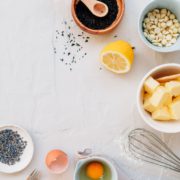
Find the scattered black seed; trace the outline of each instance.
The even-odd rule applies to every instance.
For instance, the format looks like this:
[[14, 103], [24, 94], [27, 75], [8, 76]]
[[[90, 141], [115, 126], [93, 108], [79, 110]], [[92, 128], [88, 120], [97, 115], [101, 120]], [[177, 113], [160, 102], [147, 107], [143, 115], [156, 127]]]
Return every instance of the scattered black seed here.
[[101, 66], [99, 69], [100, 70], [102, 70]]
[[23, 140], [23, 138], [19, 135], [17, 131], [13, 131], [10, 129], [7, 129], [0, 131], [0, 162], [4, 164], [10, 165], [14, 165], [16, 163], [20, 161], [20, 158], [23, 153], [25, 148], [26, 148], [27, 144], [27, 142]]
[[117, 38], [119, 36], [115, 35], [114, 34], [114, 38]]
[[118, 9], [117, 0], [101, 0], [99, 1], [106, 3], [109, 9], [109, 13], [106, 16], [101, 18], [97, 17], [91, 13], [87, 7], [86, 7], [80, 0], [76, 6], [76, 13], [78, 18], [83, 24], [89, 28], [94, 29], [104, 29], [108, 27], [114, 22], [116, 18], [118, 13]]
[[133, 51], [135, 48], [136, 47], [132, 47]]
[[[65, 63], [63, 64], [69, 67], [72, 71], [72, 65], [77, 63], [79, 61], [83, 59], [84, 59], [87, 54], [87, 53], [82, 51], [84, 43], [88, 43], [90, 39], [90, 37], [86, 35], [83, 31], [77, 34], [77, 35], [72, 32], [71, 29], [73, 29], [70, 22], [65, 21], [61, 24], [64, 24], [65, 28], [64, 29], [66, 30], [56, 30], [56, 34], [55, 38], [60, 40], [59, 36], [65, 40], [63, 45], [64, 49], [62, 52], [62, 54], [59, 59], [59, 62]], [[83, 44], [79, 43], [80, 38], [83, 39]], [[54, 48], [54, 52], [55, 54], [57, 53], [56, 48]], [[77, 56], [75, 55], [77, 52]], [[61, 33], [58, 33], [59, 32]]]

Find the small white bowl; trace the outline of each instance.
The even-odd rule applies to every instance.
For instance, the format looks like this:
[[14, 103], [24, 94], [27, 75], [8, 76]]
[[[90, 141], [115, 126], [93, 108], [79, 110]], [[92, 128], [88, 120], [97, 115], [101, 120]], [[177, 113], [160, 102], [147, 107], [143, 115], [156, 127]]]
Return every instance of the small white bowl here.
[[15, 165], [9, 165], [11, 166], [1, 163], [0, 164], [0, 172], [9, 174], [16, 173], [23, 170], [24, 169], [29, 165], [33, 157], [34, 151], [34, 145], [31, 137], [26, 130], [18, 126], [10, 125], [2, 125], [4, 126], [0, 126], [0, 131], [7, 129], [10, 129], [14, 131], [17, 131], [19, 135], [23, 138], [24, 141], [27, 141], [27, 145], [21, 157], [20, 156], [20, 161], [14, 164]]
[[180, 121], [157, 121], [153, 119], [152, 118], [150, 114], [144, 109], [143, 104], [143, 88], [145, 80], [150, 76], [156, 78], [168, 75], [175, 73], [180, 73], [180, 64], [177, 64], [171, 63], [169, 64], [164, 64], [156, 67], [147, 73], [144, 77], [140, 83], [137, 94], [137, 104], [138, 110], [142, 118], [148, 125], [157, 130], [166, 133], [176, 133], [180, 132]]
[[95, 156], [91, 156], [93, 157], [88, 157], [84, 159], [79, 160], [76, 166], [73, 180], [80, 180], [79, 177], [79, 172], [83, 166], [84, 165], [87, 163], [95, 161], [101, 162], [107, 164], [110, 169], [111, 173], [112, 176], [110, 180], [118, 180], [118, 174], [116, 169], [112, 162], [107, 159], [103, 157]]
[[150, 48], [158, 52], [172, 52], [180, 50], [180, 37], [178, 38], [176, 43], [173, 45], [169, 47], [159, 47], [154, 45], [150, 42], [148, 41], [144, 35], [143, 30], [143, 21], [148, 12], [156, 8], [164, 8], [168, 9], [174, 13], [177, 17], [178, 20], [180, 20], [180, 1], [178, 0], [153, 0], [147, 4], [140, 14], [139, 19], [138, 26], [139, 34], [143, 42]]

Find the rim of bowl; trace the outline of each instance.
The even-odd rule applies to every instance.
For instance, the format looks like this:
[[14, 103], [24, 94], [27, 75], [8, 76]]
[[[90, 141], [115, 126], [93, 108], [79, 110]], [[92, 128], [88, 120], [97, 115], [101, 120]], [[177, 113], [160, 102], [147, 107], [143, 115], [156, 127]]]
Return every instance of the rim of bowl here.
[[145, 80], [155, 72], [163, 68], [172, 67], [172, 68], [175, 67], [180, 68], [180, 64], [174, 63], [166, 63], [168, 64], [163, 64], [155, 67], [149, 71], [145, 74], [140, 82], [139, 87], [138, 85], [137, 95], [136, 102], [138, 110], [139, 113], [144, 122], [152, 128], [158, 131], [165, 133], [176, 133], [180, 132], [180, 129], [175, 131], [170, 131], [164, 130], [153, 125], [152, 125], [150, 121], [148, 121], [148, 119], [143, 113], [143, 111], [148, 114], [149, 113], [145, 111], [142, 106], [141, 96], [143, 85]]
[[[155, 51], [165, 53], [178, 51], [180, 49], [172, 47], [175, 46], [178, 42], [180, 38], [180, 37], [178, 37], [176, 43], [169, 47], [159, 47], [154, 45], [150, 42], [147, 39], [144, 35], [143, 32], [142, 23], [144, 23], [140, 20], [146, 18], [142, 16], [144, 15], [143, 14], [150, 4], [155, 3], [155, 2], [156, 1], [152, 0], [142, 9], [144, 10], [141, 10], [138, 20], [138, 31], [141, 39], [144, 43], [147, 46], [151, 49]], [[152, 10], [149, 10], [146, 14], [150, 11]]]
[[[74, 180], [77, 180], [75, 179], [77, 174], [82, 167], [84, 165], [89, 162], [94, 161], [99, 161], [97, 160], [102, 161], [103, 161], [108, 165], [111, 170], [112, 173], [115, 173], [112, 175], [115, 175], [118, 179], [118, 175], [117, 170], [115, 166], [109, 159], [102, 157], [96, 156], [92, 156], [94, 157], [89, 157], [85, 159], [81, 159], [77, 162], [74, 174]], [[81, 160], [82, 162], [79, 166], [78, 162], [79, 164]]]
[[71, 9], [73, 18], [77, 25], [84, 31], [88, 33], [97, 35], [100, 34], [104, 34], [109, 32], [113, 30], [118, 26], [122, 19], [124, 14], [125, 9], [125, 5], [124, 0], [116, 0], [118, 5], [119, 9], [117, 16], [113, 23], [108, 27], [105, 29], [95, 30], [97, 29], [91, 29], [86, 26], [82, 23], [81, 22], [78, 18], [76, 14], [75, 8], [76, 4], [76, 2], [79, 0], [72, 0]]

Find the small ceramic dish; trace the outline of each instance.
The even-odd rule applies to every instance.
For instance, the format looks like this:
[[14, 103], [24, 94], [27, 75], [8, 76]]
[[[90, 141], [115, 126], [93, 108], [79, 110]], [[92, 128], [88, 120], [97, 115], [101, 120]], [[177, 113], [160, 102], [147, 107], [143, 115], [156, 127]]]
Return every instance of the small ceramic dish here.
[[138, 110], [142, 118], [148, 125], [157, 130], [166, 133], [175, 133], [180, 132], [180, 121], [157, 121], [153, 119], [152, 118], [150, 114], [144, 109], [143, 104], [143, 100], [144, 88], [143, 88], [145, 80], [149, 77], [152, 76], [153, 78], [157, 78], [162, 77], [167, 75], [176, 74], [180, 73], [180, 64], [177, 64], [172, 63], [168, 64], [164, 64], [156, 67], [147, 73], [144, 77], [140, 83], [137, 93], [137, 104]]
[[180, 50], [180, 37], [178, 38], [176, 43], [173, 45], [169, 47], [159, 47], [154, 45], [149, 41], [148, 41], [144, 35], [143, 30], [143, 23], [144, 19], [147, 14], [147, 13], [156, 8], [165, 8], [170, 10], [176, 15], [178, 20], [180, 20], [180, 1], [176, 0], [171, 1], [167, 0], [152, 0], [152, 1], [148, 3], [140, 14], [138, 25], [139, 33], [140, 37], [145, 44], [150, 48], [158, 52], [171, 52]]
[[71, 9], [73, 18], [76, 23], [82, 30], [88, 32], [86, 33], [94, 34], [98, 35], [107, 33], [111, 31], [116, 28], [122, 19], [125, 9], [125, 7], [124, 0], [117, 0], [118, 8], [118, 12], [117, 16], [115, 20], [108, 28], [104, 29], [97, 30], [91, 29], [87, 27], [82, 23], [81, 22], [78, 18], [76, 14], [76, 5], [78, 1], [79, 0], [72, 0], [72, 2]]
[[0, 164], [0, 172], [9, 174], [16, 173], [23, 170], [24, 169], [29, 165], [33, 157], [34, 151], [34, 145], [32, 139], [26, 130], [18, 126], [10, 125], [3, 125], [5, 126], [0, 126], [0, 131], [7, 129], [14, 130], [12, 131], [17, 131], [19, 135], [23, 138], [23, 140], [27, 142], [27, 145], [21, 157], [20, 156], [20, 161], [16, 163], [13, 165], [8, 165], [1, 163]]
[[95, 156], [91, 156], [93, 157], [88, 157], [84, 159], [79, 160], [76, 166], [73, 180], [81, 180], [81, 179], [85, 180], [89, 180], [89, 178], [85, 177], [84, 172], [87, 165], [92, 162], [98, 162], [106, 166], [105, 170], [106, 169], [109, 169], [109, 173], [107, 173], [106, 177], [103, 178], [103, 180], [118, 180], [118, 174], [116, 169], [112, 162], [107, 159], [103, 157]]

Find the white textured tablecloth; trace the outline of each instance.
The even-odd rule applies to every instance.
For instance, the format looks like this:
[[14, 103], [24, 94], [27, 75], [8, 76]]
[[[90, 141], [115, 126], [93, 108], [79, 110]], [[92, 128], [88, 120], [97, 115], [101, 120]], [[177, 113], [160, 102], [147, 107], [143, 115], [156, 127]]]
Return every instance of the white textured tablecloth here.
[[[138, 35], [137, 28], [137, 21], [140, 11], [149, 0], [126, 0], [126, 10], [123, 20], [117, 29], [111, 34], [96, 38], [93, 36], [86, 49], [88, 54], [84, 61], [78, 62], [71, 71], [62, 63], [59, 62], [53, 51], [53, 46], [57, 46], [54, 40], [54, 32], [57, 27], [57, 21], [63, 18], [70, 18], [71, 14], [70, 9], [71, 0], [15, 0], [0, 0], [0, 124], [17, 124], [27, 129], [31, 134], [35, 144], [35, 152], [33, 160], [29, 167], [20, 173], [13, 175], [8, 175], [0, 174], [0, 180], [24, 180], [29, 173], [35, 168], [39, 169], [42, 175], [41, 180], [72, 180], [75, 163], [74, 155], [77, 150], [88, 147], [93, 148], [96, 153], [100, 154], [104, 154], [115, 160], [126, 174], [133, 179], [139, 180], [160, 179], [161, 170], [159, 170], [151, 176], [149, 174], [144, 176], [143, 168], [132, 168], [120, 157], [121, 151], [115, 142], [122, 136], [123, 132], [136, 126], [134, 125], [139, 123], [139, 127], [144, 126], [144, 124], [137, 112], [135, 104], [136, 92], [138, 84], [141, 79], [147, 71], [159, 64], [169, 62], [180, 62], [180, 53], [173, 53], [164, 55], [156, 53], [146, 47], [141, 41]], [[131, 73], [124, 75], [115, 75], [109, 72], [104, 69], [100, 70], [101, 65], [98, 60], [99, 53], [103, 46], [114, 39], [113, 34], [118, 34], [119, 39], [128, 41], [135, 46], [135, 60]], [[49, 174], [45, 166], [44, 161], [45, 156], [48, 151], [55, 148], [59, 148], [65, 151], [70, 155], [71, 159], [70, 167], [67, 172], [60, 176], [53, 175]], [[180, 145], [178, 139], [179, 135], [166, 136], [173, 149], [177, 152]], [[173, 174], [171, 177], [168, 172], [163, 179], [176, 180], [180, 179], [180, 175]], [[62, 26], [58, 23], [58, 30]], [[73, 31], [80, 31], [77, 27]]]

